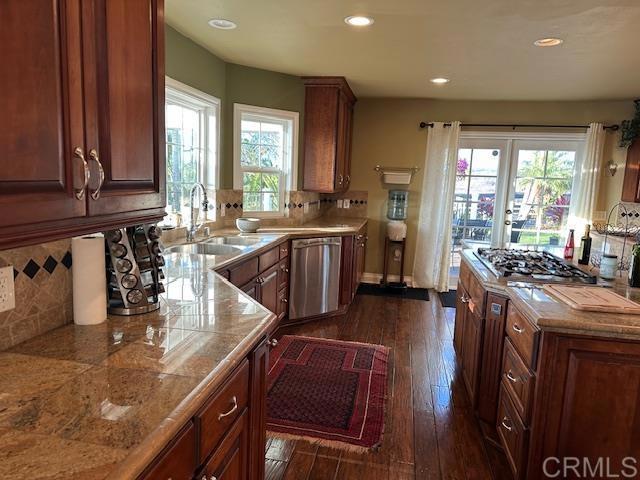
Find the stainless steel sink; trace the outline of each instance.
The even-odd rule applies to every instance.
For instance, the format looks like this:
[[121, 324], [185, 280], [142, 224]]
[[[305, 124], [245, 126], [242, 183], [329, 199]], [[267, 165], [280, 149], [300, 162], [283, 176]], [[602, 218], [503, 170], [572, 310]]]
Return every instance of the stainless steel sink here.
[[192, 244], [178, 245], [167, 248], [164, 252], [171, 253], [204, 254], [207, 255], [230, 255], [239, 254], [243, 252], [242, 248], [235, 246], [223, 244], [199, 243]]
[[228, 236], [230, 237], [217, 237], [209, 239], [204, 243], [211, 245], [224, 245], [239, 246], [243, 246], [243, 247], [256, 245], [265, 241], [264, 238], [256, 237]]

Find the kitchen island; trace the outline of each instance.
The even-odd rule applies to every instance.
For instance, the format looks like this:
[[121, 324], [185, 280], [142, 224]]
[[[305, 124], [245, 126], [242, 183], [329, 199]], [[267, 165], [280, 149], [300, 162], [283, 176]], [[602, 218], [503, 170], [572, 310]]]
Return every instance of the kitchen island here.
[[[594, 465], [606, 457], [612, 473], [622, 474], [626, 457], [640, 464], [640, 429], [634, 419], [640, 415], [640, 315], [589, 312], [574, 310], [544, 291], [539, 283], [514, 282], [498, 277], [481, 262], [471, 249], [463, 253], [459, 285], [454, 342], [462, 367], [462, 375], [473, 405], [488, 437], [497, 441], [503, 447], [515, 478], [531, 480], [548, 477], [562, 470], [565, 459], [579, 459], [581, 469], [587, 462]], [[602, 284], [636, 301], [640, 300], [639, 290], [629, 288], [621, 281]]]

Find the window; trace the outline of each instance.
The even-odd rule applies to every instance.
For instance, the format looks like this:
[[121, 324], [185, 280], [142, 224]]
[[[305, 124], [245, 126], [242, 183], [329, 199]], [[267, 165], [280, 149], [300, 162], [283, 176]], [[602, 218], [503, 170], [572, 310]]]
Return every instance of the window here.
[[[219, 118], [220, 100], [167, 77], [166, 84], [165, 117], [167, 173], [167, 211], [180, 213], [186, 218], [189, 202], [189, 193], [194, 183], [202, 183], [209, 189], [215, 189], [217, 184], [219, 157]], [[215, 208], [208, 215], [215, 215]]]
[[299, 114], [295, 112], [284, 111], [246, 105], [234, 104], [234, 188], [243, 190], [243, 211], [260, 216], [280, 216], [284, 215], [285, 191], [296, 189], [297, 142]]

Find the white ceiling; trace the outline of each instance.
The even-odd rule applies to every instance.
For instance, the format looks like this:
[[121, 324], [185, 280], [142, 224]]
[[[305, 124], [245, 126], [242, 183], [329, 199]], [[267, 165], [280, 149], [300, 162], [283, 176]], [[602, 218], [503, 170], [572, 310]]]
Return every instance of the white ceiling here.
[[[394, 97], [417, 97], [488, 100], [555, 100], [626, 99], [640, 96], [640, 0], [166, 0], [166, 19], [171, 26], [227, 61], [297, 75], [344, 75], [358, 96]], [[344, 17], [355, 14], [370, 15], [376, 20], [372, 26], [358, 29], [344, 24]], [[237, 29], [225, 31], [210, 28], [206, 22], [213, 17], [227, 18], [239, 24]], [[533, 47], [533, 41], [543, 37], [561, 37], [565, 44], [552, 48]], [[451, 83], [440, 87], [427, 80], [439, 76], [450, 77]]]

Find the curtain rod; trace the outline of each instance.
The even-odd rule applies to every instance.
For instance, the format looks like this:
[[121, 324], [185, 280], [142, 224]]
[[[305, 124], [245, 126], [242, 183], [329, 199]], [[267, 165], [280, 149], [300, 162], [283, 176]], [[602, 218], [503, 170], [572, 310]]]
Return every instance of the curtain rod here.
[[[552, 125], [530, 124], [477, 124], [463, 123], [460, 127], [509, 127], [514, 130], [517, 128], [584, 128], [589, 128], [589, 125]], [[616, 124], [612, 125], [608, 125], [602, 126], [606, 130], [616, 131], [620, 129], [619, 125]], [[421, 122], [419, 125], [421, 129], [434, 126], [434, 122]], [[444, 126], [451, 126], [451, 123], [444, 123]]]

